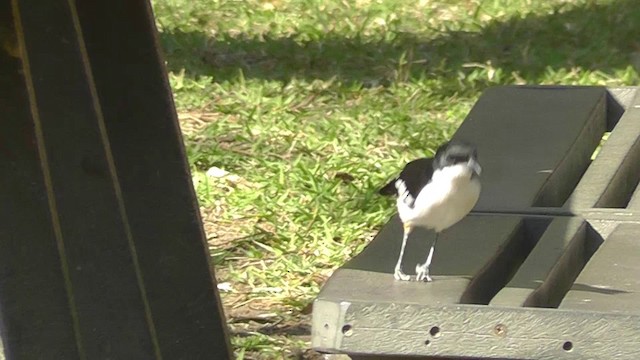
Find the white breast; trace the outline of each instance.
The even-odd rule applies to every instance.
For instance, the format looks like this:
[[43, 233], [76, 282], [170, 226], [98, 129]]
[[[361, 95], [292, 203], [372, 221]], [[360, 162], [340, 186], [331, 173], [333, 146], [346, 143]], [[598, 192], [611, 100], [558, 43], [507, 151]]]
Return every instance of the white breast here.
[[397, 202], [399, 215], [403, 223], [413, 226], [420, 226], [429, 228], [439, 232], [455, 224], [469, 213], [478, 200], [481, 188], [479, 179], [471, 176], [466, 166], [457, 165], [434, 172], [431, 182], [425, 186], [418, 195], [412, 208], [399, 198]]

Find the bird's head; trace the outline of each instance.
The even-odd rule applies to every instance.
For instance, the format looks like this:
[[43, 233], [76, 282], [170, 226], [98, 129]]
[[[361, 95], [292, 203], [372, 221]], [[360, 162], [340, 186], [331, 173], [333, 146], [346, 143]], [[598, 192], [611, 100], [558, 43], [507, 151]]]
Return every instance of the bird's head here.
[[479, 176], [482, 170], [478, 160], [477, 150], [475, 146], [466, 142], [450, 141], [440, 146], [436, 152], [433, 163], [434, 171], [445, 171], [456, 177], [475, 177]]

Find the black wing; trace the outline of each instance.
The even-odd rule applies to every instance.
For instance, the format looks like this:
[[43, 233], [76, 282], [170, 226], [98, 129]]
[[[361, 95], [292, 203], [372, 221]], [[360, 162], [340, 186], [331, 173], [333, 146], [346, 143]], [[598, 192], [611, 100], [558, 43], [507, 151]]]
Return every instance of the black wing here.
[[419, 158], [408, 163], [401, 172], [399, 176], [391, 181], [378, 191], [382, 195], [391, 195], [395, 194], [399, 196], [407, 195], [406, 198], [406, 203], [410, 206], [412, 206], [420, 191], [431, 179], [433, 172], [433, 158]]

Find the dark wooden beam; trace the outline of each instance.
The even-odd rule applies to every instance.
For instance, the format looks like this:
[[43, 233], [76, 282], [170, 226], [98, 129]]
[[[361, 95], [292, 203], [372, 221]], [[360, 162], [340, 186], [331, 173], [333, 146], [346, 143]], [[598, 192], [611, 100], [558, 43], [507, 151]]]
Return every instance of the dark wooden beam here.
[[2, 10], [10, 10], [0, 19], [15, 41], [17, 53], [5, 50], [0, 56], [0, 78], [4, 79], [0, 93], [0, 172], [0, 212], [10, 225], [0, 227], [0, 287], [0, 310], [2, 315], [4, 352], [7, 359], [40, 358], [194, 358], [231, 358], [222, 309], [208, 255], [171, 95], [159, 50], [150, 6], [147, 1], [111, 1], [107, 2], [2, 0]]

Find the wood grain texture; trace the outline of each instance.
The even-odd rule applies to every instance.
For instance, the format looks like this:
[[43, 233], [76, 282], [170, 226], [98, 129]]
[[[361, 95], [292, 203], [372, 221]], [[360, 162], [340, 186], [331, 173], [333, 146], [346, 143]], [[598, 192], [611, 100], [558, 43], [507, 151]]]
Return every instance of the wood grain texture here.
[[[634, 316], [615, 314], [588, 313], [545, 309], [497, 308], [468, 305], [453, 305], [445, 307], [434, 307], [404, 304], [351, 303], [345, 312], [345, 322], [351, 325], [350, 335], [341, 337], [341, 346], [353, 353], [369, 353], [375, 348], [378, 354], [396, 355], [516, 359], [601, 359], [605, 358], [636, 359], [640, 356], [640, 346], [631, 335], [640, 332], [640, 324]], [[565, 342], [572, 342], [570, 351], [564, 350]], [[435, 337], [432, 333], [432, 327], [438, 327], [439, 331]]]

